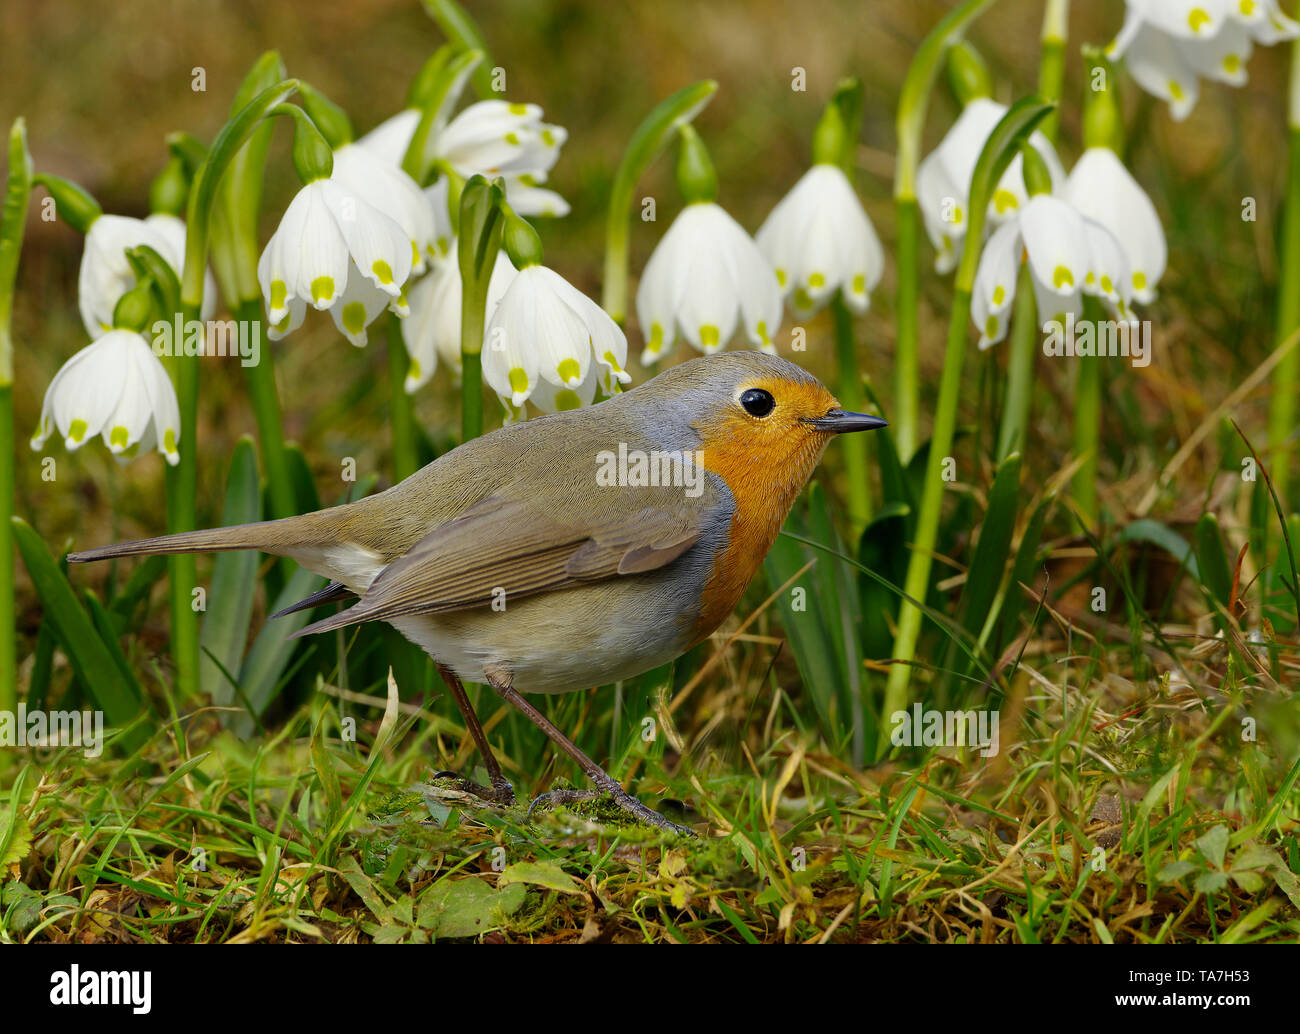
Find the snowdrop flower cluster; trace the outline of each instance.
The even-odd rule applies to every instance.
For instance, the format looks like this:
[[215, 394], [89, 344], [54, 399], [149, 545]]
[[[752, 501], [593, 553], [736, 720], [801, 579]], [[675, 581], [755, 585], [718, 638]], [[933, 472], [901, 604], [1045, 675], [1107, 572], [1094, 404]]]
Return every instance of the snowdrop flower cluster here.
[[1022, 258], [1027, 261], [1035, 293], [1040, 321], [1065, 322], [1067, 316], [1082, 316], [1084, 294], [1099, 298], [1117, 319], [1132, 322], [1134, 295], [1129, 261], [1118, 239], [1111, 231], [1064, 198], [1050, 193], [1045, 167], [1029, 179], [1039, 181], [1027, 201], [990, 236], [981, 256], [972, 291], [972, 318], [980, 333], [979, 348], [986, 349], [1005, 338], [1010, 310], [1014, 301]]
[[1174, 120], [1184, 120], [1198, 101], [1201, 77], [1238, 86], [1247, 82], [1246, 66], [1255, 44], [1266, 46], [1300, 37], [1300, 23], [1284, 15], [1276, 0], [1128, 0], [1124, 24], [1107, 51], [1114, 58], [1123, 58], [1131, 74], [1145, 91], [1167, 102]]
[[[917, 172], [917, 198], [927, 234], [936, 250], [935, 269], [941, 273], [951, 272], [957, 265], [968, 226], [969, 186], [978, 159], [989, 136], [1008, 110], [1006, 106], [983, 95], [970, 100], [938, 146], [919, 164]], [[1007, 169], [990, 199], [988, 212], [989, 226], [996, 227], [1015, 217], [1028, 200], [1023, 171], [1023, 158], [1017, 155]], [[1034, 132], [1029, 143], [1044, 161], [1054, 190], [1064, 184], [1065, 172], [1051, 144], [1041, 132]]]

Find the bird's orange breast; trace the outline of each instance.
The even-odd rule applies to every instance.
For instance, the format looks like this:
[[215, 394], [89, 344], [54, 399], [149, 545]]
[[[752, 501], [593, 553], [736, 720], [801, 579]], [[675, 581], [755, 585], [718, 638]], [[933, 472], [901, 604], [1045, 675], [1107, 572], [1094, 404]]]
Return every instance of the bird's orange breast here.
[[[797, 426], [786, 428], [784, 434], [756, 439], [752, 427], [741, 422], [725, 421], [703, 429], [703, 467], [722, 478], [733, 496], [735, 506], [725, 545], [716, 558], [702, 594], [701, 609], [693, 630], [693, 646], [711, 634], [731, 613], [774, 542], [785, 519], [820, 458], [827, 437]], [[814, 389], [830, 403], [835, 401], [818, 385]]]

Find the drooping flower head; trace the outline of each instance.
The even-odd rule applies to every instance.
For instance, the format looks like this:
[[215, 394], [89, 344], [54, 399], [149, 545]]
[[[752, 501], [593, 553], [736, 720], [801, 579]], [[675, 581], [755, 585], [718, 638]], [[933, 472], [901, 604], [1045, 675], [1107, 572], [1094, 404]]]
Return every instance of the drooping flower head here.
[[483, 378], [501, 398], [509, 422], [523, 417], [526, 400], [548, 412], [575, 408], [591, 402], [598, 386], [609, 395], [617, 390], [616, 384], [628, 383], [626, 336], [605, 310], [555, 272], [541, 264], [541, 246], [535, 232], [516, 214], [507, 212], [504, 243], [511, 262], [519, 269], [487, 321], [482, 357]]
[[[305, 115], [295, 121], [294, 163], [304, 185], [291, 202], [258, 262], [258, 274], [274, 341], [300, 326], [308, 306], [329, 311], [340, 331], [358, 347], [366, 343], [366, 327], [388, 307], [404, 316], [408, 310], [402, 289], [420, 257], [420, 242], [413, 236], [415, 228], [406, 228], [347, 184], [366, 159], [350, 152], [343, 161], [348, 172], [340, 179], [333, 178], [334, 157], [328, 144]], [[426, 235], [432, 245], [432, 222]], [[399, 204], [390, 198], [385, 206]]]
[[74, 451], [97, 435], [121, 463], [156, 447], [170, 465], [179, 463], [180, 416], [176, 393], [165, 369], [141, 331], [147, 321], [150, 307], [148, 283], [141, 283], [127, 292], [117, 305], [113, 326], [95, 336], [95, 340], [68, 360], [57, 373], [45, 393], [39, 425], [29, 444], [39, 452], [57, 428], [68, 450]]
[[[860, 314], [869, 308], [870, 294], [883, 276], [884, 254], [880, 240], [840, 163], [853, 149], [849, 128], [844, 125], [839, 90], [825, 108], [814, 138], [813, 165], [771, 212], [755, 236], [756, 243], [776, 273], [779, 286], [798, 319], [810, 318], [838, 291], [849, 309]], [[861, 86], [854, 81], [845, 88], [860, 97]]]
[[724, 349], [734, 335], [741, 330], [754, 347], [775, 354], [774, 339], [782, 319], [782, 293], [775, 272], [753, 239], [716, 201], [716, 177], [704, 146], [691, 125], [680, 129], [683, 144], [676, 177], [687, 203], [653, 251], [642, 275], [636, 297], [637, 316], [646, 342], [640, 361], [647, 366], [655, 362], [681, 337], [705, 355]]

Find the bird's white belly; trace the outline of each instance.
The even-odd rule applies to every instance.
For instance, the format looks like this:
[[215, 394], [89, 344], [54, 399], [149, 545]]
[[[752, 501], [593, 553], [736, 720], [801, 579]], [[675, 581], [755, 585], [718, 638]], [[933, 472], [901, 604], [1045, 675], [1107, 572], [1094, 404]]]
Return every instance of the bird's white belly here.
[[488, 607], [446, 614], [405, 616], [391, 619], [392, 626], [466, 681], [485, 683], [485, 667], [503, 668], [512, 674], [514, 688], [525, 693], [563, 693], [606, 684], [631, 677], [672, 660], [683, 652], [691, 638], [687, 621], [665, 619], [663, 609], [655, 606], [654, 593], [618, 592], [617, 583], [606, 583], [606, 592], [595, 591], [595, 586], [527, 598], [508, 605], [506, 612], [494, 612]]

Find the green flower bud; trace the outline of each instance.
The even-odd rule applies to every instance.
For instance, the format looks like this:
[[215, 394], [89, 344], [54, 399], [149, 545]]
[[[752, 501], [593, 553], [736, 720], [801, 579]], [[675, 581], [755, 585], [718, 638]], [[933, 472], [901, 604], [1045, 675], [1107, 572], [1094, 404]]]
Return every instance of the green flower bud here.
[[294, 119], [295, 129], [292, 150], [292, 160], [300, 180], [305, 184], [329, 177], [333, 168], [332, 149], [306, 112], [293, 105], [285, 104], [277, 107], [274, 113], [288, 115]]
[[102, 209], [92, 196], [82, 187], [70, 181], [48, 174], [40, 173], [33, 178], [33, 182], [44, 187], [55, 201], [58, 215], [80, 233], [85, 234], [90, 226], [102, 213]]
[[1027, 142], [1021, 145], [1021, 151], [1023, 166], [1023, 177], [1028, 194], [1032, 196], [1051, 193], [1053, 185], [1050, 173], [1042, 156], [1036, 148]]
[[153, 283], [151, 279], [141, 279], [119, 299], [114, 309], [113, 324], [115, 329], [123, 329], [142, 333], [144, 328], [150, 325], [153, 308], [152, 289]]
[[515, 268], [520, 270], [530, 265], [541, 265], [543, 261], [543, 248], [539, 236], [534, 228], [524, 219], [520, 217], [503, 202], [501, 206], [504, 217], [502, 245]]
[[677, 184], [687, 204], [712, 201], [716, 198], [718, 188], [716, 172], [705, 145], [692, 125], [684, 123], [679, 129], [681, 148], [676, 169]]
[[344, 110], [333, 102], [321, 92], [306, 82], [300, 82], [299, 90], [303, 106], [331, 148], [336, 149], [352, 141], [354, 137], [352, 125]]
[[964, 106], [975, 99], [991, 96], [992, 90], [991, 78], [987, 67], [978, 53], [969, 43], [962, 41], [953, 45], [949, 50], [947, 60], [947, 72], [950, 85], [959, 102]]
[[183, 160], [174, 153], [162, 171], [153, 181], [150, 191], [150, 209], [151, 213], [169, 214], [183, 218], [190, 185], [185, 169]]

